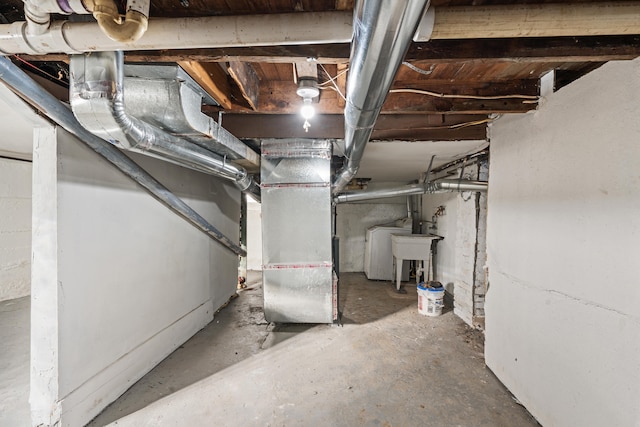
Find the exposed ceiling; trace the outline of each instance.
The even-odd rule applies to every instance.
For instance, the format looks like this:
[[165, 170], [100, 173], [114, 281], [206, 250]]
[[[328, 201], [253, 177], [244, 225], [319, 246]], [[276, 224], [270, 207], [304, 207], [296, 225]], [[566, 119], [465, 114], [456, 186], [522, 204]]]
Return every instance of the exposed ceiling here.
[[[415, 145], [391, 143], [374, 147], [365, 157], [360, 177], [385, 168], [385, 157], [393, 158], [393, 164], [422, 155], [427, 163], [431, 154], [445, 155], [449, 158], [466, 153], [481, 140], [485, 140], [488, 123], [504, 114], [522, 113], [536, 109], [541, 77], [554, 70], [556, 90], [598, 67], [608, 60], [627, 60], [640, 56], [640, 34], [620, 34], [619, 28], [614, 35], [574, 35], [525, 37], [521, 33], [513, 37], [436, 39], [422, 42], [413, 42], [397, 75], [393, 88], [427, 91], [432, 94], [406, 92], [389, 94], [372, 136], [375, 141], [452, 141], [450, 146], [444, 143]], [[127, 62], [177, 62], [201, 82], [223, 107], [205, 107], [205, 112], [217, 118], [222, 114], [222, 125], [239, 138], [250, 140], [285, 137], [342, 138], [344, 101], [338, 92], [344, 93], [348, 72], [350, 43], [329, 44], [139, 51], [124, 52]], [[352, 12], [354, 0], [151, 0], [150, 18], [287, 13]], [[294, 63], [316, 58], [320, 84], [323, 89], [316, 105], [317, 114], [308, 132], [303, 131], [303, 118], [298, 114], [303, 101], [296, 93]], [[502, 14], [508, 19], [508, 5], [528, 8], [551, 4], [569, 5], [577, 11], [594, 2], [575, 0], [555, 2], [520, 0], [432, 0], [431, 5], [437, 11], [456, 11], [458, 6], [469, 6], [468, 11], [487, 9], [496, 16]], [[54, 81], [51, 90], [65, 88], [67, 54], [37, 56], [21, 55], [16, 59], [23, 67]], [[23, 19], [22, 0], [7, 0], [0, 7], [5, 23]], [[378, 179], [403, 180], [404, 174], [379, 173]], [[452, 150], [454, 141], [476, 141]], [[329, 81], [335, 77], [335, 86]]]

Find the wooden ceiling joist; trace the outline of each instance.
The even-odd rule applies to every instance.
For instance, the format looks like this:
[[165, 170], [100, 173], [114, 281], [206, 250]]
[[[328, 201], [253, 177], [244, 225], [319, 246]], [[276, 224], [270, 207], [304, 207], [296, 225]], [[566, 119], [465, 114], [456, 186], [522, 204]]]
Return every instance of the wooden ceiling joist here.
[[[462, 61], [480, 61], [495, 60], [521, 62], [600, 62], [614, 60], [629, 60], [640, 56], [640, 34], [626, 36], [599, 36], [499, 39], [433, 40], [428, 42], [412, 43], [405, 58], [408, 61], [429, 61], [433, 63], [446, 63]], [[129, 51], [125, 53], [125, 61], [137, 63], [195, 61], [193, 62], [224, 62], [235, 61], [255, 63], [293, 63], [303, 58], [314, 57], [324, 64], [336, 64], [343, 63], [349, 59], [350, 45], [346, 43], [335, 44], [245, 47], [239, 48], [191, 49], [147, 51]], [[30, 61], [51, 61], [68, 62], [68, 54], [50, 54], [48, 55], [19, 55], [24, 59]]]
[[243, 96], [253, 111], [257, 110], [260, 83], [256, 72], [250, 64], [245, 62], [233, 61], [229, 63], [228, 70], [230, 75], [238, 86]]
[[217, 63], [203, 63], [192, 61], [179, 61], [178, 64], [201, 86], [219, 103], [222, 108], [226, 109], [230, 109], [233, 105], [231, 101], [231, 88], [227, 80], [227, 76]]
[[[393, 113], [397, 114], [410, 113], [436, 114], [441, 113], [455, 113], [480, 114], [490, 112], [504, 113], [515, 112], [525, 112], [536, 108], [536, 103], [530, 98], [538, 95], [538, 80], [523, 80], [511, 82], [458, 82], [454, 83], [439, 81], [431, 84], [426, 80], [412, 86], [413, 88], [448, 94], [497, 97], [504, 95], [503, 99], [444, 98], [416, 93], [390, 93], [383, 107], [383, 113]], [[271, 81], [268, 86], [261, 87], [260, 100], [258, 110], [264, 113], [276, 113], [293, 114], [298, 113], [302, 105], [302, 100], [296, 93], [296, 87], [293, 82], [277, 81]], [[318, 114], [341, 114], [344, 107], [340, 103], [341, 98], [335, 91], [323, 90], [315, 107]], [[523, 95], [525, 98], [513, 98], [513, 95]]]

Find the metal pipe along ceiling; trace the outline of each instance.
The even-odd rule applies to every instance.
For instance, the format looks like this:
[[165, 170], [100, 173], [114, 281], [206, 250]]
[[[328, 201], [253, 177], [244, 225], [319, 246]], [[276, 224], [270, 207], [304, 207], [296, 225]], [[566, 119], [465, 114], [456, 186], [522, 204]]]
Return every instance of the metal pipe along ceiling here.
[[343, 193], [334, 197], [334, 203], [345, 203], [362, 201], [403, 196], [409, 196], [451, 191], [458, 191], [487, 192], [489, 183], [481, 181], [475, 181], [455, 179], [444, 179], [423, 184], [413, 184], [400, 187], [363, 191]]
[[215, 227], [123, 153], [119, 149], [91, 133], [82, 126], [67, 107], [35, 82], [7, 58], [0, 58], [0, 80], [52, 120], [69, 132], [77, 137], [94, 151], [112, 164], [122, 172], [140, 185], [155, 198], [177, 214], [237, 255], [246, 257], [246, 251], [223, 234]]
[[76, 118], [90, 131], [124, 149], [154, 156], [192, 169], [211, 174], [233, 181], [240, 190], [249, 194], [260, 201], [260, 188], [245, 169], [228, 161], [223, 157], [184, 139], [172, 135], [147, 123], [130, 116], [125, 110], [124, 97], [124, 61], [122, 51], [72, 55], [70, 64], [71, 84], [71, 105]]
[[334, 181], [333, 194], [340, 193], [356, 174], [366, 146], [378, 116], [400, 65], [410, 45], [412, 38], [428, 4], [429, 0], [367, 0], [357, 2], [354, 12], [353, 29], [353, 37], [344, 116], [345, 120], [345, 147], [347, 162]]

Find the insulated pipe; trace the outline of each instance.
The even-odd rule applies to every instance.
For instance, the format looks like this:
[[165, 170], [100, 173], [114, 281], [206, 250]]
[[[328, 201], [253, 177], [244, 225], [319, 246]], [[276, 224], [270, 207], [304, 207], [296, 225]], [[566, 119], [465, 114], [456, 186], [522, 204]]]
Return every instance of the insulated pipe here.
[[[351, 42], [353, 33], [352, 14], [347, 11], [305, 12], [262, 15], [222, 16], [178, 18], [157, 18], [149, 20], [147, 33], [137, 41], [123, 45], [108, 38], [96, 23], [59, 21], [48, 24], [48, 14], [35, 35], [24, 21], [0, 25], [0, 54], [19, 54], [76, 53], [124, 49], [128, 51], [200, 48], [346, 43]], [[427, 41], [431, 39], [446, 39], [540, 37], [640, 34], [640, 1], [620, 1], [597, 3], [581, 3], [579, 7], [569, 4], [529, 4], [434, 8], [420, 20], [424, 27], [415, 36], [414, 41]], [[60, 7], [67, 4], [72, 6], [56, 13], [82, 13], [82, 0], [60, 0]], [[42, 13], [42, 4], [37, 0], [31, 0], [27, 3], [38, 3], [34, 17]], [[57, 4], [55, 0], [43, 0], [43, 4]], [[396, 4], [395, 0], [386, 3]]]
[[148, 28], [143, 37], [134, 42], [123, 44], [110, 39], [102, 32], [97, 24], [92, 22], [77, 22], [61, 21], [53, 22], [47, 32], [41, 35], [24, 35], [25, 22], [17, 22], [0, 25], [0, 52], [6, 55], [14, 54], [80, 53], [85, 52], [123, 50], [129, 51], [142, 50], [230, 47], [338, 43], [350, 43], [352, 36], [352, 13], [341, 11], [337, 12], [283, 13], [279, 14], [172, 18], [156, 18], [149, 21]]
[[86, 130], [76, 119], [71, 111], [61, 102], [41, 87], [7, 58], [0, 58], [0, 78], [7, 86], [48, 117], [69, 132], [77, 137], [94, 151], [148, 191], [151, 195], [171, 210], [237, 255], [246, 257], [246, 251], [223, 234], [205, 219], [128, 157], [117, 148]]
[[345, 153], [348, 161], [333, 182], [333, 194], [339, 194], [356, 174], [367, 143], [386, 97], [407, 51], [425, 10], [428, 6], [429, 0], [365, 0], [356, 2], [353, 21], [353, 38], [345, 108], [344, 112], [345, 122]]
[[393, 188], [343, 193], [334, 197], [334, 203], [345, 203], [362, 201], [403, 196], [410, 196], [451, 191], [459, 191], [486, 192], [488, 188], [488, 183], [481, 181], [474, 181], [454, 179], [443, 179], [438, 181], [422, 184], [413, 184], [405, 186]]
[[[70, 65], [71, 75], [71, 104], [78, 121], [90, 130], [99, 131], [113, 143], [121, 148], [153, 156], [165, 160], [196, 170], [214, 175], [233, 181], [240, 190], [249, 194], [259, 202], [261, 189], [244, 168], [229, 162], [223, 157], [184, 139], [169, 134], [158, 128], [129, 115], [125, 110], [124, 95], [124, 57], [121, 51], [72, 56]], [[96, 70], [101, 81], [91, 81], [91, 74], [87, 80], [87, 73]], [[114, 121], [121, 133], [110, 131], [105, 133], [104, 129], [108, 129]], [[113, 117], [105, 117], [101, 113], [110, 113]], [[119, 139], [119, 135], [123, 135], [123, 139]]]
[[82, 14], [88, 14], [90, 13], [81, 0], [24, 0], [24, 10], [26, 22], [26, 34], [32, 36], [44, 35], [48, 31], [50, 24], [50, 14], [54, 13], [59, 14], [69, 14], [73, 13]]
[[145, 32], [147, 28], [150, 3], [149, 0], [128, 0], [126, 15], [123, 22], [114, 0], [66, 0], [24, 0], [25, 2], [26, 36], [43, 36], [49, 31], [50, 21], [50, 14], [54, 13], [59, 14], [92, 14], [103, 33], [112, 40], [122, 43], [131, 43], [139, 39]]

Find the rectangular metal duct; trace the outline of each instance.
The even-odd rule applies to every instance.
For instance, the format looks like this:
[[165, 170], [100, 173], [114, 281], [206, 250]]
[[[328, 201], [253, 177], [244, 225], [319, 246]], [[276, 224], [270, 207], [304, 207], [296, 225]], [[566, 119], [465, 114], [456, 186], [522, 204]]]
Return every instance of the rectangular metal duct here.
[[263, 262], [264, 310], [266, 319], [271, 322], [294, 323], [332, 323], [337, 317], [337, 290], [333, 278], [331, 196], [331, 143], [326, 141], [302, 140], [262, 141], [261, 181], [262, 195]]
[[242, 166], [252, 173], [257, 173], [259, 166], [259, 155], [208, 116], [201, 112], [201, 104], [218, 105], [216, 101], [189, 76], [186, 72], [176, 65], [128, 65], [124, 66], [124, 83], [126, 91], [126, 111], [135, 117], [194, 143], [204, 148], [227, 158]]

